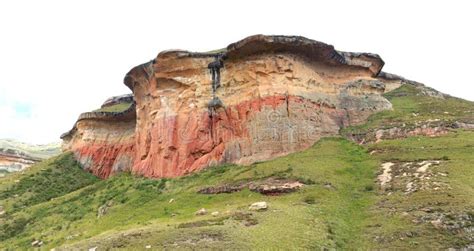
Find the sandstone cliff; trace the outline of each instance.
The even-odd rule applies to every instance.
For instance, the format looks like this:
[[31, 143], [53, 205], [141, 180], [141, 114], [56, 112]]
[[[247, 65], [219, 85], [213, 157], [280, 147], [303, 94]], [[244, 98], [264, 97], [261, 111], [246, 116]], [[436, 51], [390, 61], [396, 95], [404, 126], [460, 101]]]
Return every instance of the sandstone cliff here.
[[82, 114], [71, 131], [62, 136], [64, 150], [71, 150], [84, 167], [100, 177], [105, 178], [117, 171], [128, 170], [136, 174], [148, 177], [175, 177], [213, 165], [224, 163], [248, 164], [269, 159], [308, 148], [322, 137], [338, 134], [341, 128], [362, 123], [373, 113], [391, 108], [391, 103], [380, 95], [405, 83], [419, 85], [393, 75], [381, 72], [384, 62], [377, 54], [336, 51], [333, 46], [302, 37], [255, 35], [232, 44], [218, 52], [200, 53], [185, 51], [164, 51], [151, 61], [133, 68], [125, 77], [124, 82], [132, 91], [134, 100], [115, 98], [109, 99], [104, 106], [115, 106], [125, 103], [130, 105], [124, 111], [102, 110]]
[[105, 178], [117, 171], [130, 170], [130, 166], [133, 164], [135, 137], [135, 106], [131, 95], [125, 95], [127, 96], [113, 97], [107, 100], [102, 106], [102, 108], [96, 111], [83, 113], [79, 116], [78, 120], [70, 131], [60, 136], [63, 141], [62, 147], [64, 151], [72, 151], [76, 159], [81, 163], [83, 167], [99, 177]]

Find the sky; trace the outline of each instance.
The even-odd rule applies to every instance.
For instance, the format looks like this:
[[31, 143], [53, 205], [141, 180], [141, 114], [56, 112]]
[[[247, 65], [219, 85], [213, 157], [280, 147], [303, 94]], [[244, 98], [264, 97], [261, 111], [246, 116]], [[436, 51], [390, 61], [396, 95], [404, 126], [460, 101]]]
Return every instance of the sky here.
[[191, 1], [130, 1], [88, 1], [16, 0], [0, 2], [0, 138], [11, 138], [26, 142], [38, 144], [59, 141], [60, 134], [70, 129], [81, 112], [97, 109], [108, 97], [132, 92], [123, 83], [123, 77], [133, 66], [152, 60], [161, 50], [174, 49], [184, 49], [194, 51], [207, 51], [225, 47], [229, 44], [254, 34], [280, 35], [299, 35], [334, 45], [337, 50], [378, 53], [386, 63], [383, 71], [397, 74], [426, 84], [440, 91], [469, 100], [474, 100], [473, 80], [469, 76], [473, 65], [474, 49], [472, 4], [468, 1], [323, 1], [296, 0], [286, 1], [213, 1], [207, 0]]

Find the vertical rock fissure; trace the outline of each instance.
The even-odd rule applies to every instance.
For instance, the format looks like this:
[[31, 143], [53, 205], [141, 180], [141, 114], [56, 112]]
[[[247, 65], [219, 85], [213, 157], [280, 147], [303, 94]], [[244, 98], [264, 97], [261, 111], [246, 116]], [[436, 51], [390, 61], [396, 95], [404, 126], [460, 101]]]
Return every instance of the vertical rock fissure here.
[[211, 76], [212, 98], [208, 105], [209, 114], [211, 121], [210, 129], [211, 137], [214, 141], [214, 128], [213, 128], [215, 121], [214, 121], [217, 114], [216, 110], [221, 107], [223, 106], [223, 105], [222, 101], [218, 98], [216, 94], [217, 88], [221, 87], [220, 86], [220, 69], [224, 66], [223, 59], [223, 55], [221, 54], [216, 54], [214, 57], [214, 61], [208, 64], [208, 68], [210, 72]]
[[209, 103], [209, 109], [214, 108], [214, 109], [218, 108], [222, 106], [222, 102], [221, 101], [216, 95], [217, 88], [221, 87], [220, 86], [220, 69], [224, 66], [223, 59], [223, 55], [221, 54], [216, 54], [213, 61], [207, 65], [211, 75], [212, 93], [212, 99]]

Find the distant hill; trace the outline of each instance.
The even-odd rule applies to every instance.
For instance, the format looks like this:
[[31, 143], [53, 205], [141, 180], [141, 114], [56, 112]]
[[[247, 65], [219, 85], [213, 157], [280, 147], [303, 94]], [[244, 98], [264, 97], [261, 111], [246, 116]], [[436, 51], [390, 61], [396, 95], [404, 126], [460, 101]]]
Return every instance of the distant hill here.
[[18, 171], [22, 170], [28, 167], [33, 164], [42, 160], [59, 154], [61, 150], [60, 149], [60, 144], [59, 142], [41, 145], [34, 145], [17, 141], [12, 139], [0, 139], [0, 176], [4, 176], [6, 173]]

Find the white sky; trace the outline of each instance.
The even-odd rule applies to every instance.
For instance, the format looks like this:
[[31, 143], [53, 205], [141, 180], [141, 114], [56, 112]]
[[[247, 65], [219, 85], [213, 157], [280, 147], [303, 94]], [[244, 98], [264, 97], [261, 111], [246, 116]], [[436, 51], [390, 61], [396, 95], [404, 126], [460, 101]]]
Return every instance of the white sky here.
[[131, 92], [121, 83], [124, 75], [134, 66], [153, 59], [159, 51], [167, 49], [184, 49], [196, 51], [205, 51], [222, 48], [249, 35], [260, 34], [300, 35], [334, 45], [338, 50], [379, 53], [386, 63], [384, 70], [424, 83], [446, 93], [474, 101], [473, 81], [469, 76], [472, 69], [474, 9], [468, 1], [417, 1], [328, 1], [323, 2], [309, 1], [204, 1], [73, 1], [27, 1], [0, 1], [0, 138], [12, 138], [33, 143], [45, 143], [59, 140], [59, 135], [71, 128], [80, 113], [98, 108], [105, 99], [112, 96]]

